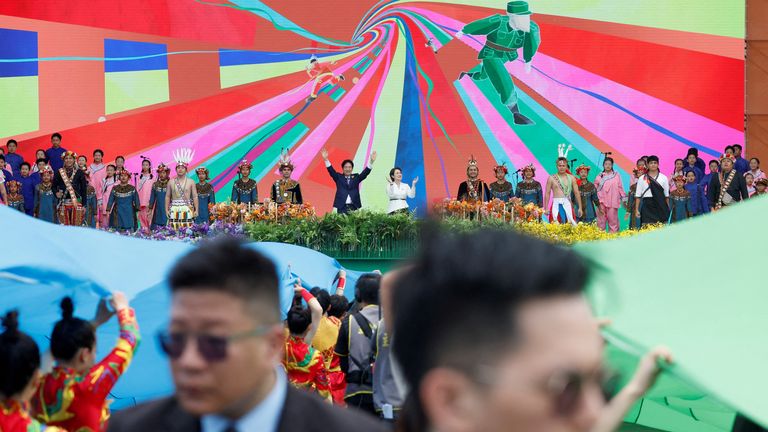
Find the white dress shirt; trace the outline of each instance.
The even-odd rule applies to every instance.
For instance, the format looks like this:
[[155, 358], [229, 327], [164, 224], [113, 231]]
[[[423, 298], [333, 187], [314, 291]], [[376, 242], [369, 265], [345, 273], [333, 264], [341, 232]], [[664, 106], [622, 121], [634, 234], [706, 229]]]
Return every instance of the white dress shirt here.
[[[637, 183], [635, 197], [640, 198], [652, 198], [651, 192], [645, 190], [649, 189], [649, 184], [651, 180], [647, 178], [649, 174], [644, 174], [646, 175], [641, 176]], [[665, 197], [669, 197], [669, 190], [670, 190], [668, 178], [663, 174], [659, 173], [656, 180], [663, 188]]]
[[393, 183], [387, 185], [386, 189], [389, 199], [388, 214], [401, 209], [409, 208], [406, 198], [415, 198], [415, 190], [411, 188], [408, 184], [401, 182], [399, 185], [393, 182]]

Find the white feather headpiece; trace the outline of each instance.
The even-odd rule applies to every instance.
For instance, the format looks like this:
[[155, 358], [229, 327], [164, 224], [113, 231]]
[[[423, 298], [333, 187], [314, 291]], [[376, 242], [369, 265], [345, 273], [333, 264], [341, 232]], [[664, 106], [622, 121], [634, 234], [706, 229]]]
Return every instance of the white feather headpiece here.
[[189, 165], [193, 159], [194, 155], [194, 150], [190, 148], [181, 148], [173, 151], [173, 157], [178, 167], [180, 165], [189, 166]]
[[573, 148], [574, 147], [570, 144], [567, 145], [563, 143], [562, 143], [558, 145], [558, 156], [567, 159], [569, 153]]

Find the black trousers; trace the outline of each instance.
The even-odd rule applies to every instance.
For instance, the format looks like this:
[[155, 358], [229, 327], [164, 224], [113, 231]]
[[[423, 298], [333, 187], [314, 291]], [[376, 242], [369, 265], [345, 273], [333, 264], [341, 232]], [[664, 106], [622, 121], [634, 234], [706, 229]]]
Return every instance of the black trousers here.
[[375, 410], [373, 400], [373, 393], [363, 393], [361, 394], [357, 394], [344, 399], [346, 403], [349, 408], [356, 408], [369, 414], [378, 417], [378, 415]]

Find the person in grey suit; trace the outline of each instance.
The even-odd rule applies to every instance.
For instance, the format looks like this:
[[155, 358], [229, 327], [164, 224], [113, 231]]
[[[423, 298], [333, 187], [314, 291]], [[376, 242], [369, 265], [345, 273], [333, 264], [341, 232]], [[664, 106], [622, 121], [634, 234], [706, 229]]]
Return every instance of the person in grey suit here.
[[386, 431], [386, 426], [369, 415], [334, 407], [315, 396], [290, 385], [280, 365], [285, 338], [280, 318], [278, 280], [274, 264], [260, 253], [231, 238], [225, 238], [200, 246], [179, 260], [171, 271], [168, 280], [172, 298], [169, 327], [158, 336], [164, 352], [168, 355], [175, 388], [174, 396], [115, 413], [108, 426], [109, 432], [247, 432], [254, 431], [277, 432], [301, 431], [305, 432]]

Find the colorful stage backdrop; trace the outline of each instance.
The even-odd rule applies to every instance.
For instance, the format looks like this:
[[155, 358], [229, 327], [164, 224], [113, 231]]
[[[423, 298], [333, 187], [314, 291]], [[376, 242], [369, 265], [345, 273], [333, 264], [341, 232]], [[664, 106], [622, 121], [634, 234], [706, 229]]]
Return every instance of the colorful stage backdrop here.
[[[697, 147], [704, 160], [717, 156], [727, 144], [743, 142], [744, 70], [744, 1], [722, 0], [715, 6], [693, 0], [531, 0], [530, 5], [541, 33], [541, 44], [528, 73], [521, 59], [505, 64], [517, 88], [520, 110], [536, 124], [518, 127], [488, 80], [458, 79], [461, 72], [475, 68], [486, 36], [453, 37], [467, 23], [505, 11], [506, 2], [485, 0], [388, 1], [359, 0], [293, 1], [223, 0], [72, 0], [0, 1], [0, 139], [18, 138], [21, 153], [29, 160], [37, 148], [48, 148], [50, 133], [61, 131], [65, 148], [89, 155], [96, 147], [105, 149], [108, 161], [125, 154], [130, 169], [137, 172], [142, 156], [167, 164], [175, 147], [193, 147], [197, 153], [192, 165], [209, 167], [219, 201], [228, 198], [240, 159], [252, 160], [262, 199], [275, 179], [279, 150], [289, 148], [306, 198], [323, 212], [330, 209], [334, 190], [318, 152], [326, 146], [335, 165], [349, 157], [361, 168], [374, 150], [379, 156], [372, 175], [362, 186], [365, 206], [385, 209], [384, 178], [392, 166], [402, 166], [406, 181], [420, 177], [411, 205], [423, 213], [435, 200], [454, 195], [471, 155], [478, 159], [482, 177], [492, 181], [492, 166], [504, 162], [513, 172], [532, 162], [541, 181], [553, 169], [558, 143], [569, 142], [574, 148], [568, 158], [592, 166], [593, 177], [604, 151], [616, 159], [626, 186], [634, 160], [649, 153], [661, 156], [663, 172], [671, 172], [673, 159], [684, 156], [688, 147]], [[324, 87], [315, 101], [307, 102], [313, 83], [305, 69], [313, 53], [347, 79]]]

